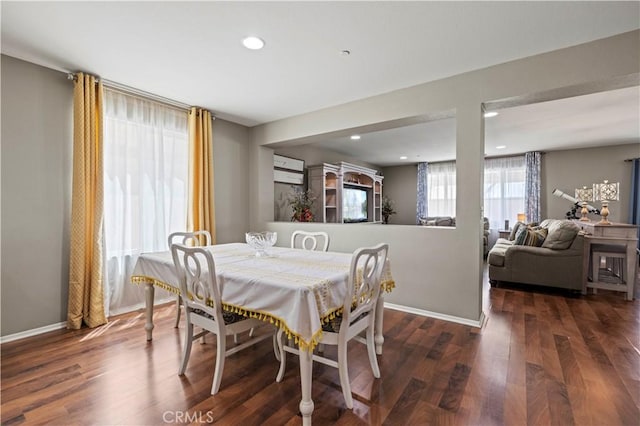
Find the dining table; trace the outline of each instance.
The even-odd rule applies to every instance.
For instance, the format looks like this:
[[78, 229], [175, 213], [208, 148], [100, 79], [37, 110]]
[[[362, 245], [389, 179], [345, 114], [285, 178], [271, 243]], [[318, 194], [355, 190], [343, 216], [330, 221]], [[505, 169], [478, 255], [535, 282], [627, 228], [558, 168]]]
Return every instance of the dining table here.
[[[347, 290], [352, 253], [316, 251], [281, 247], [271, 247], [264, 253], [259, 253], [246, 243], [227, 243], [207, 246], [214, 259], [217, 279], [221, 287], [221, 302], [224, 309], [273, 324], [282, 330], [299, 348], [301, 392], [300, 410], [304, 425], [310, 424], [314, 406], [311, 396], [312, 370], [312, 354], [322, 334], [322, 326], [340, 314]], [[148, 341], [152, 341], [154, 298], [155, 286], [179, 295], [180, 290], [170, 251], [142, 253], [137, 260], [131, 278], [132, 283], [145, 285], [146, 336]], [[395, 285], [391, 275], [389, 258], [387, 259], [381, 281], [382, 290], [376, 307], [375, 336], [376, 354], [382, 354], [384, 293], [392, 291]]]

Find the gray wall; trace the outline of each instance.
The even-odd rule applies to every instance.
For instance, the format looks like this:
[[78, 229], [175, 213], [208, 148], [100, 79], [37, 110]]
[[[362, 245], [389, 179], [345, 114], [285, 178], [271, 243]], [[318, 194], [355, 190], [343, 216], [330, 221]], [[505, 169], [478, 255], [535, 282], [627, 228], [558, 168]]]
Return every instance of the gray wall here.
[[69, 224], [71, 191], [72, 125], [73, 86], [67, 79], [65, 74], [5, 56], [1, 56], [2, 88], [1, 96], [2, 112], [1, 146], [2, 200], [2, 220], [1, 335], [5, 335], [66, 321], [68, 277]]
[[[2, 193], [1, 222], [2, 233], [1, 252], [1, 335], [4, 336], [66, 321], [68, 277], [69, 225], [71, 198], [72, 134], [73, 84], [66, 79], [66, 74], [2, 55], [1, 60], [2, 83], [1, 102], [2, 106], [1, 189]], [[213, 125], [213, 143], [216, 216], [216, 231], [219, 242], [243, 241], [249, 222], [249, 202], [247, 165], [249, 161], [249, 131], [247, 127], [217, 119]]]
[[213, 125], [214, 184], [215, 190], [215, 205], [217, 242], [222, 243], [244, 241], [244, 234], [248, 231], [249, 219], [249, 195], [248, 191], [249, 179], [247, 171], [247, 166], [249, 159], [249, 129], [244, 126], [219, 119], [216, 119]]
[[378, 166], [365, 162], [353, 157], [346, 156], [338, 152], [321, 149], [306, 145], [282, 148], [275, 149], [274, 153], [285, 156], [298, 159], [305, 161], [305, 167], [322, 164], [323, 163], [333, 163], [346, 162], [377, 170], [381, 170]]
[[[611, 182], [620, 182], [620, 200], [609, 202], [609, 221], [628, 223], [629, 198], [631, 181], [631, 163], [623, 160], [640, 157], [640, 143], [632, 144], [575, 150], [551, 151], [546, 153], [543, 157], [542, 167], [543, 185], [542, 202], [545, 207], [546, 217], [553, 218], [564, 218], [566, 213], [572, 206], [570, 202], [552, 195], [552, 191], [556, 188], [574, 197], [575, 188], [590, 187], [594, 183], [601, 183], [605, 178]], [[592, 202], [588, 204], [600, 209], [600, 202]], [[600, 220], [599, 216], [591, 214], [588, 217], [592, 220]]]
[[389, 224], [416, 225], [417, 182], [417, 165], [402, 165], [404, 166], [387, 167], [383, 169], [384, 178], [383, 195], [392, 200], [396, 214], [390, 217]]
[[[333, 163], [346, 162], [377, 170], [382, 170], [378, 166], [358, 160], [357, 158], [349, 157], [334, 151], [320, 149], [308, 145], [280, 148], [273, 153], [305, 161], [305, 168], [309, 166], [325, 163]], [[287, 202], [289, 196], [293, 194], [292, 185], [283, 183], [274, 183], [274, 221], [283, 221], [287, 222], [291, 220], [292, 211]], [[305, 178], [304, 189], [308, 189], [307, 172], [305, 169]]]
[[387, 298], [389, 302], [478, 322], [482, 316], [482, 202], [484, 142], [483, 104], [490, 103], [492, 107], [523, 104], [633, 85], [637, 85], [640, 68], [640, 31], [633, 31], [612, 37], [486, 68], [258, 126], [252, 129], [251, 176], [251, 227], [289, 232], [297, 224], [273, 223], [273, 185], [265, 184], [271, 164], [269, 155], [278, 144], [288, 141], [306, 141], [326, 135], [343, 136], [353, 133], [363, 133], [383, 123], [455, 110], [456, 115], [457, 213], [456, 229], [438, 229], [388, 225], [358, 227], [312, 225], [329, 231], [333, 246], [348, 251], [370, 242], [388, 241], [393, 262], [392, 268], [397, 287]]

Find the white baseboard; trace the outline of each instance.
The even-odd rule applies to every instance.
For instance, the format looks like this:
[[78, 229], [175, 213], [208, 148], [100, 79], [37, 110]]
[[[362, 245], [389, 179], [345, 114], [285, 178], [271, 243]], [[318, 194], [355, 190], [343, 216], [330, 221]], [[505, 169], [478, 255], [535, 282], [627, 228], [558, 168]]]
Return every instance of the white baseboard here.
[[[442, 320], [481, 328], [484, 324], [486, 318], [483, 311], [479, 320], [475, 321], [464, 318], [429, 311], [385, 302], [384, 305], [387, 308], [413, 314]], [[30, 337], [56, 330], [66, 328], [66, 322], [59, 323], [37, 328], [9, 335], [0, 337], [0, 344], [9, 342], [24, 338]], [[111, 315], [118, 315], [126, 312], [130, 312], [144, 307], [144, 304], [139, 304], [124, 309], [117, 313], [111, 312]], [[171, 302], [171, 299], [155, 301], [154, 305]]]
[[404, 312], [413, 314], [442, 320], [461, 324], [480, 328], [484, 325], [485, 319], [484, 312], [481, 312], [480, 319], [476, 321], [464, 318], [444, 314], [420, 309], [385, 302], [383, 307]]
[[53, 324], [37, 328], [0, 337], [0, 344], [9, 342], [25, 338], [34, 336], [56, 330], [62, 329], [66, 327], [67, 323], [65, 322], [61, 322], [59, 323]]
[[[45, 326], [0, 337], [0, 344], [6, 343], [17, 340], [38, 335], [52, 331], [65, 328], [67, 324], [66, 322], [57, 323]], [[109, 317], [135, 311], [145, 307], [144, 303], [134, 305], [124, 308], [115, 312], [111, 311]], [[168, 298], [154, 301], [154, 306], [174, 301], [175, 303], [175, 299]]]

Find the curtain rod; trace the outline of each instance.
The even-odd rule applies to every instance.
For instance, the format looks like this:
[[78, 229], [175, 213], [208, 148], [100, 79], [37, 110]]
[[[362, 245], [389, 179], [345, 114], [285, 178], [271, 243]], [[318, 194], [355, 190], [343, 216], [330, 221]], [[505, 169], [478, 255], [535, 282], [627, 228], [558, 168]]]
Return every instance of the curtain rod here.
[[[485, 160], [490, 159], [508, 158], [519, 157], [524, 157], [526, 153], [525, 151], [525, 153], [515, 154], [504, 155], [486, 156], [484, 158]], [[547, 153], [544, 151], [527, 151], [530, 152], [538, 152], [542, 155], [544, 155]]]
[[[98, 79], [102, 82], [104, 86], [112, 90], [114, 90], [124, 94], [137, 96], [141, 97], [175, 108], [189, 112], [191, 110], [191, 106], [178, 101], [148, 92], [115, 82], [101, 78]], [[77, 76], [70, 72], [66, 77], [70, 80], [76, 80]], [[215, 117], [212, 113], [212, 120], [215, 120]]]
[[632, 161], [640, 159], [640, 157], [635, 157], [637, 158], [633, 158], [625, 159], [624, 162], [632, 162]]
[[[509, 158], [520, 157], [524, 157], [525, 153], [520, 153], [522, 154], [514, 154], [495, 156], [488, 156], [484, 157], [484, 160], [491, 159]], [[421, 161], [425, 162], [429, 164], [448, 163], [452, 162], [456, 162], [456, 158], [451, 160], [443, 160], [430, 162], [428, 161]], [[540, 152], [543, 156], [547, 153], [543, 151], [537, 151]], [[416, 165], [421, 162], [416, 162], [416, 163], [413, 164]], [[632, 160], [627, 160], [630, 161]]]

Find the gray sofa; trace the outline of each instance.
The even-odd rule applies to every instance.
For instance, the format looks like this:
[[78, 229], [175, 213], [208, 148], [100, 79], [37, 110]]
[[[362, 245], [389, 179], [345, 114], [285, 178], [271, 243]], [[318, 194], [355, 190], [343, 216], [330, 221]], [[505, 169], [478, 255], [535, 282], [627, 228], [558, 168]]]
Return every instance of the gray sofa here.
[[583, 252], [584, 236], [576, 224], [568, 220], [561, 220], [547, 219], [539, 225], [547, 229], [548, 233], [541, 247], [521, 245], [516, 245], [514, 241], [500, 238], [489, 252], [488, 258], [490, 283], [494, 284], [501, 281], [555, 287], [577, 291], [581, 291], [583, 279]]

